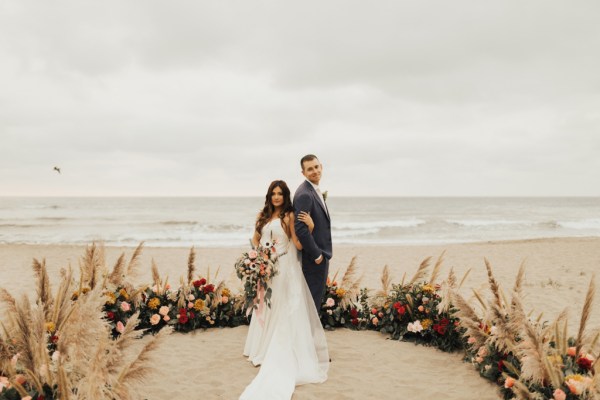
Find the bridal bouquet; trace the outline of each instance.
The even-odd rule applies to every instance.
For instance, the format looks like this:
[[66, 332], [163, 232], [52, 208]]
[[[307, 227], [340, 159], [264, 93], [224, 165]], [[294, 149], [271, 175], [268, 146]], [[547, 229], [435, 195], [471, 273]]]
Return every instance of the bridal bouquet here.
[[236, 275], [242, 280], [246, 296], [245, 307], [249, 316], [253, 309], [257, 309], [260, 315], [264, 303], [270, 307], [270, 301], [272, 290], [269, 286], [270, 281], [278, 272], [276, 267], [278, 255], [275, 246], [275, 240], [256, 247], [242, 254], [235, 264]]

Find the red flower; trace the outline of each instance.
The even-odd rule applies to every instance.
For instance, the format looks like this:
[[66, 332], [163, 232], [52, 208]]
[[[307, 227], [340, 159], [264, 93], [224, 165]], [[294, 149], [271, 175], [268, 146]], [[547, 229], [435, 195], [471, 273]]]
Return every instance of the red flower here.
[[188, 318], [187, 315], [183, 314], [180, 314], [178, 319], [180, 324], [186, 324], [188, 322]]
[[406, 313], [406, 307], [401, 304], [400, 302], [395, 302], [393, 306], [396, 310], [399, 315], [402, 316]]
[[443, 335], [445, 334], [448, 326], [450, 322], [447, 318], [443, 318], [439, 323], [440, 324], [434, 324], [433, 328], [438, 334]]
[[359, 322], [357, 318], [353, 318], [351, 321], [352, 325], [356, 325], [354, 326], [358, 325], [358, 321]]
[[210, 284], [208, 285], [206, 285], [203, 289], [203, 290], [205, 294], [209, 293], [214, 292], [214, 285]]
[[114, 312], [110, 312], [110, 311], [106, 313], [107, 318], [110, 320], [114, 320], [115, 316]]
[[358, 312], [356, 308], [352, 308], [350, 311], [350, 315], [352, 318], [353, 319], [357, 319], [358, 315]]
[[193, 282], [194, 287], [198, 288], [199, 287], [207, 283], [205, 278], [202, 278]]
[[503, 360], [499, 360], [501, 361], [498, 361], [497, 365], [499, 373], [500, 372], [504, 371], [503, 370]]
[[50, 341], [55, 344], [58, 342], [59, 338], [57, 335], [53, 335], [52, 337], [51, 335]]
[[192, 312], [189, 313], [189, 318], [192, 319], [194, 319], [195, 318], [195, 314]]
[[579, 366], [580, 367], [585, 370], [590, 370], [592, 367], [592, 361], [589, 359], [585, 357], [581, 357], [577, 359], [577, 363]]

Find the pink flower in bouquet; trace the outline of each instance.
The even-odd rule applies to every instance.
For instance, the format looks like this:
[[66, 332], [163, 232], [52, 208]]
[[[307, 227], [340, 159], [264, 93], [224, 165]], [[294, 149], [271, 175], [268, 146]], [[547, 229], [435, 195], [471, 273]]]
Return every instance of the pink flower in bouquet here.
[[251, 261], [249, 259], [245, 259], [247, 260], [244, 260], [244, 264], [247, 266], [250, 265]]
[[375, 315], [377, 314], [377, 310], [376, 308], [372, 308], [371, 313], [371, 314]]
[[194, 307], [194, 303], [192, 302], [188, 302], [188, 308], [193, 308]]
[[168, 290], [172, 287], [171, 286], [170, 284], [166, 284], [165, 287], [166, 290]]
[[373, 317], [371, 323], [372, 321], [373, 325], [377, 326], [379, 321], [377, 317]]
[[125, 302], [123, 302], [122, 301], [121, 306], [122, 311], [126, 311], [124, 312], [130, 311], [131, 307], [129, 303]]
[[167, 315], [166, 314], [163, 318], [164, 321], [166, 322], [170, 321], [170, 317]]
[[418, 308], [419, 313], [420, 312], [423, 312], [424, 310], [424, 308], [421, 304]]
[[222, 304], [224, 304], [228, 303], [229, 299], [228, 296], [222, 296], [221, 300]]
[[328, 297], [326, 301], [326, 306], [329, 307], [333, 307], [335, 304], [335, 300], [333, 298], [329, 297]]
[[255, 250], [253, 249], [248, 252], [248, 257], [249, 255], [250, 260], [253, 260], [257, 258], [258, 254], [259, 253]]
[[469, 345], [470, 344], [474, 344], [476, 341], [476, 339], [474, 337], [470, 336], [467, 341]]
[[195, 300], [195, 296], [193, 294], [189, 294], [188, 299], [190, 301], [191, 301]]
[[504, 387], [508, 389], [513, 387], [515, 383], [515, 379], [511, 377], [507, 377], [504, 384]]
[[159, 310], [159, 314], [163, 316], [164, 316], [168, 315], [169, 311], [170, 310], [168, 306], [162, 306]]
[[161, 318], [159, 314], [153, 314], [150, 319], [150, 323], [153, 325], [157, 325], [160, 321]]
[[156, 293], [158, 290], [158, 289], [157, 285], [154, 285], [151, 289], [152, 291]]
[[570, 357], [575, 357], [576, 355], [576, 347], [569, 347], [567, 350], [567, 355], [572, 356]]
[[553, 399], [556, 400], [566, 400], [566, 394], [563, 390], [559, 389], [556, 389], [553, 394]]
[[125, 328], [124, 324], [120, 321], [118, 323], [117, 321], [116, 328], [117, 332], [121, 333], [121, 334], [125, 332]]
[[378, 314], [378, 317], [381, 318], [384, 316], [383, 312], [380, 311]]

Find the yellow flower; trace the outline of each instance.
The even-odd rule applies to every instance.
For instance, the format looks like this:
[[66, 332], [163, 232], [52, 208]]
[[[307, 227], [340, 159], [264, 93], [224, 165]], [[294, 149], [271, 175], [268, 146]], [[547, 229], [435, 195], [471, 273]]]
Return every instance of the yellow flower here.
[[160, 305], [160, 301], [158, 298], [154, 297], [148, 301], [148, 307], [151, 309], [156, 309]]
[[343, 298], [345, 296], [346, 292], [347, 291], [341, 288], [340, 288], [336, 290], [336, 294], [339, 298]]
[[228, 288], [224, 288], [222, 291], [222, 296], [225, 296], [229, 297], [231, 296], [231, 292]]
[[435, 290], [434, 287], [429, 284], [427, 284], [423, 286], [422, 289], [423, 292], [431, 294], [434, 293]]
[[120, 298], [121, 297], [126, 300], [129, 300], [129, 295], [126, 290], [127, 289], [123, 288], [119, 291]]
[[562, 357], [559, 355], [549, 355], [551, 356], [547, 356], [548, 361], [552, 364], [554, 365], [561, 366], [563, 363]]
[[45, 327], [47, 332], [52, 333], [56, 330], [56, 327], [54, 323], [52, 322], [46, 322]]
[[115, 294], [111, 292], [104, 293], [108, 299], [106, 300], [106, 304], [112, 305], [115, 304], [116, 300], [116, 298]]
[[195, 310], [200, 311], [203, 309], [204, 309], [205, 305], [204, 301], [201, 299], [197, 299], [194, 304], [194, 308]]
[[388, 309], [390, 304], [389, 302], [386, 302], [383, 306], [384, 309]]
[[423, 328], [423, 330], [425, 330], [429, 328], [432, 324], [432, 320], [430, 319], [424, 319], [421, 321], [421, 325]]
[[85, 286], [82, 290], [82, 294], [84, 294], [88, 293], [91, 289], [86, 287]]

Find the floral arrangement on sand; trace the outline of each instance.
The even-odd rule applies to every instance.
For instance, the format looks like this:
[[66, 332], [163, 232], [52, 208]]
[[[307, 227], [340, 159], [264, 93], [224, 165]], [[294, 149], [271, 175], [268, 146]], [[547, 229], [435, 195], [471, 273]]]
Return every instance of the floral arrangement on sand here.
[[360, 283], [363, 276], [357, 277], [356, 257], [353, 257], [342, 278], [339, 285], [336, 279], [339, 273], [338, 270], [332, 278], [328, 277], [326, 283], [326, 291], [321, 306], [321, 323], [325, 329], [332, 329], [340, 327], [344, 327], [354, 329], [364, 329], [367, 324], [368, 306], [367, 302], [368, 292], [366, 288], [360, 289]]
[[[193, 247], [188, 258], [187, 277], [181, 278], [179, 288], [172, 289], [166, 278], [162, 279], [153, 262], [153, 284], [136, 287], [128, 280], [135, 273], [143, 244], [139, 244], [128, 263], [123, 253], [109, 271], [105, 264], [103, 247], [88, 246], [81, 260], [79, 278], [75, 277], [70, 267], [61, 271], [59, 288], [52, 294], [45, 262], [33, 261], [37, 291], [34, 303], [25, 295], [19, 301], [4, 289], [0, 289], [3, 329], [0, 333], [0, 400], [109, 399], [132, 399], [140, 396], [140, 384], [151, 372], [153, 354], [165, 336], [173, 330], [184, 332], [215, 327], [232, 327], [248, 323], [247, 312], [256, 306], [246, 291], [235, 294], [208, 271], [204, 277], [195, 275], [195, 253]], [[522, 303], [524, 270], [522, 265], [509, 296], [503, 292], [493, 274], [490, 264], [485, 260], [491, 297], [488, 301], [474, 289], [475, 306], [458, 292], [469, 273], [457, 284], [452, 268], [444, 281], [439, 281], [443, 252], [426, 278], [432, 258], [425, 258], [410, 281], [404, 276], [399, 284], [393, 284], [387, 265], [383, 270], [380, 290], [370, 297], [368, 288], [360, 288], [361, 277], [357, 277], [356, 258], [352, 259], [338, 285], [337, 273], [327, 281], [326, 294], [321, 305], [321, 321], [326, 330], [341, 327], [376, 330], [395, 340], [403, 340], [436, 347], [445, 351], [461, 350], [483, 377], [497, 383], [504, 399], [592, 400], [600, 397], [600, 380], [597, 368], [600, 349], [600, 331], [588, 331], [587, 325], [595, 292], [593, 276], [588, 289], [577, 335], [571, 338], [567, 332], [567, 316], [565, 311], [550, 323], [531, 318]], [[154, 334], [141, 351], [134, 350], [131, 343], [145, 333]], [[273, 261], [271, 252], [262, 251], [263, 262]]]

